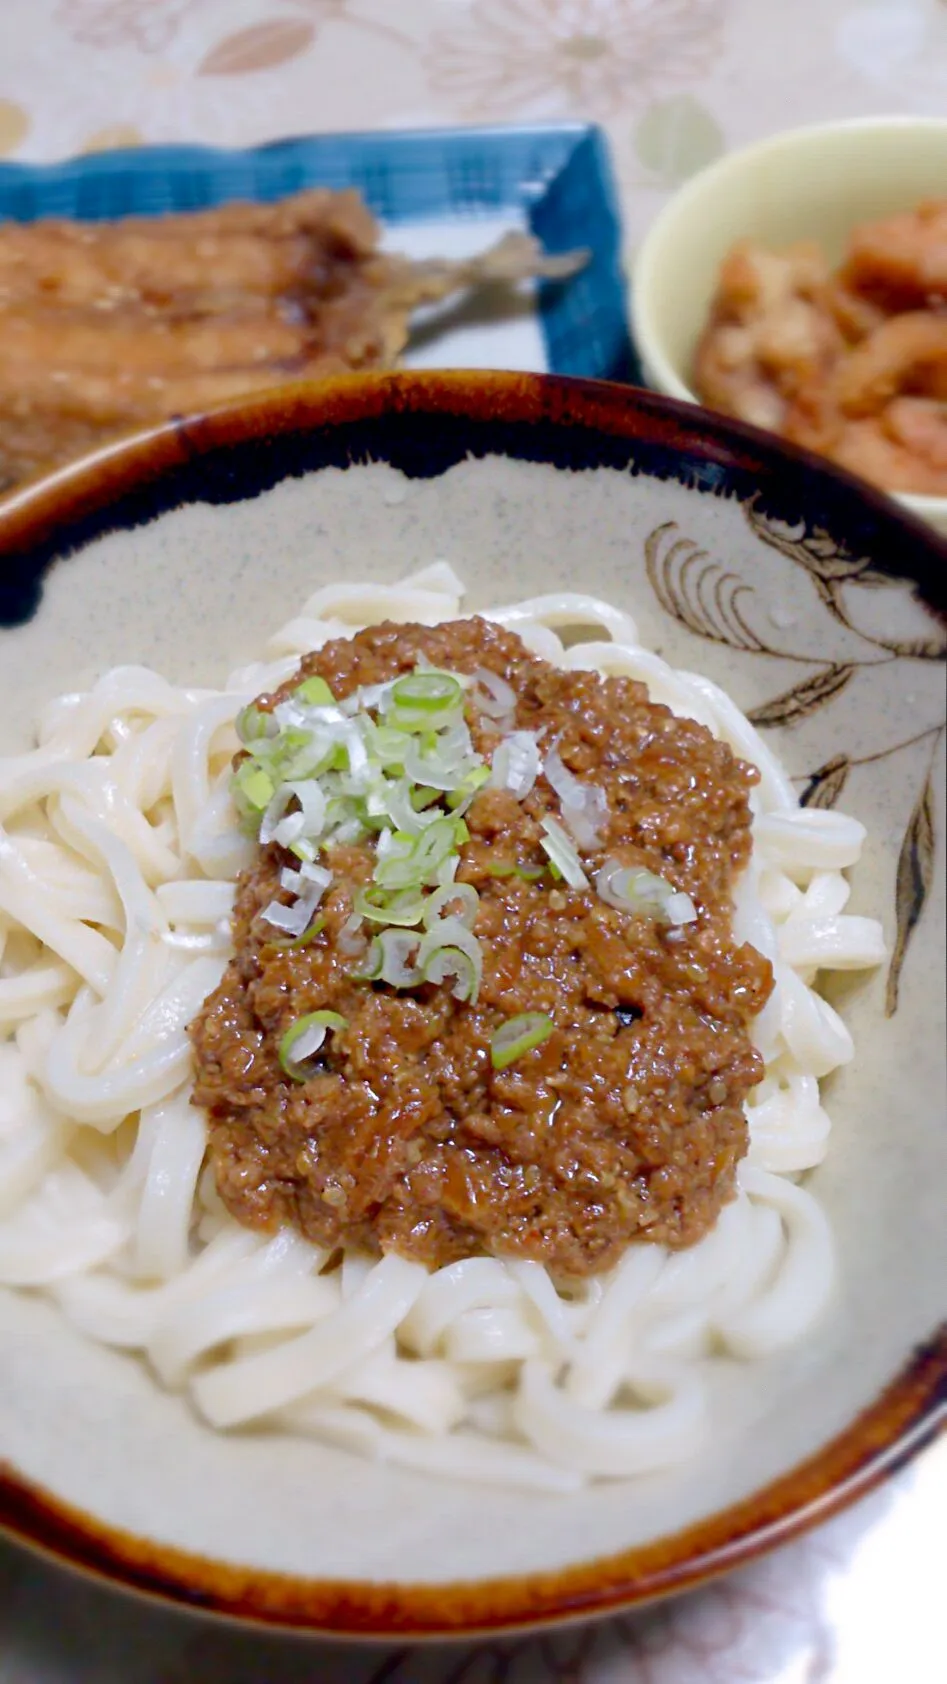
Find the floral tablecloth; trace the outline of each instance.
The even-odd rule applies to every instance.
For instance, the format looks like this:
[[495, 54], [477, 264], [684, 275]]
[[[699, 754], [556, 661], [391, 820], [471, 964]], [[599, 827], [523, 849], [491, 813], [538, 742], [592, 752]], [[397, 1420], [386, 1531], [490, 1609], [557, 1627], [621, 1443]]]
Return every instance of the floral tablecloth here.
[[[659, 205], [681, 180], [723, 151], [800, 122], [878, 112], [947, 113], [947, 2], [941, 0], [262, 0], [0, 0], [0, 156], [38, 160], [118, 146], [186, 139], [240, 145], [298, 132], [576, 116], [601, 121], [610, 134], [631, 253]], [[947, 1554], [947, 1440], [895, 1481], [807, 1538], [707, 1590], [646, 1615], [510, 1646], [380, 1651], [326, 1648], [295, 1639], [248, 1635], [91, 1586], [0, 1543], [0, 1684], [416, 1684], [833, 1684], [947, 1682], [947, 1647], [941, 1615]]]

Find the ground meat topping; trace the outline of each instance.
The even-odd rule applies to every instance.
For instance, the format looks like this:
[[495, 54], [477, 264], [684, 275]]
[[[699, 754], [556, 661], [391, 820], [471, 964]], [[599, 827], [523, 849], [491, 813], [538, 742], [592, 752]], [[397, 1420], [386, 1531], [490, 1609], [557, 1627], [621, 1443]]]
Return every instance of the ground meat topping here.
[[[509, 683], [516, 696], [516, 728], [541, 733], [541, 747], [557, 743], [566, 770], [600, 788], [608, 801], [598, 849], [582, 857], [593, 887], [577, 890], [551, 877], [494, 876], [497, 866], [547, 867], [541, 820], [561, 817], [561, 801], [542, 774], [524, 801], [501, 789], [484, 789], [470, 806], [458, 878], [480, 895], [474, 930], [483, 950], [483, 978], [475, 1003], [457, 1001], [447, 985], [425, 983], [404, 992], [357, 978], [358, 961], [337, 943], [359, 887], [370, 880], [376, 857], [370, 844], [335, 847], [325, 857], [334, 879], [321, 908], [325, 926], [307, 946], [287, 950], [259, 914], [276, 895], [288, 854], [271, 844], [239, 881], [234, 918], [234, 958], [193, 1025], [195, 1100], [209, 1115], [211, 1158], [220, 1195], [237, 1220], [266, 1229], [288, 1221], [319, 1246], [352, 1244], [441, 1264], [476, 1253], [536, 1259], [563, 1276], [579, 1276], [611, 1266], [630, 1241], [648, 1239], [684, 1247], [705, 1235], [733, 1190], [736, 1165], [748, 1146], [743, 1100], [764, 1073], [747, 1028], [772, 991], [770, 963], [732, 934], [732, 884], [750, 854], [749, 790], [758, 775], [702, 727], [652, 702], [639, 682], [557, 669], [531, 655], [515, 635], [474, 618], [433, 628], [384, 624], [308, 656], [289, 687], [258, 705], [271, 707], [304, 678], [321, 676], [339, 699], [413, 669], [418, 659], [463, 675], [485, 667]], [[594, 891], [594, 875], [606, 857], [653, 872], [692, 898], [700, 916], [678, 928], [607, 905]], [[310, 1078], [293, 1082], [279, 1065], [278, 1043], [299, 1016], [326, 1008], [343, 1015], [348, 1025], [328, 1038]], [[490, 1062], [491, 1037], [502, 1022], [523, 1012], [546, 1012], [555, 1026], [547, 1039], [498, 1072]], [[489, 761], [500, 737], [469, 700], [466, 715], [476, 750]]]

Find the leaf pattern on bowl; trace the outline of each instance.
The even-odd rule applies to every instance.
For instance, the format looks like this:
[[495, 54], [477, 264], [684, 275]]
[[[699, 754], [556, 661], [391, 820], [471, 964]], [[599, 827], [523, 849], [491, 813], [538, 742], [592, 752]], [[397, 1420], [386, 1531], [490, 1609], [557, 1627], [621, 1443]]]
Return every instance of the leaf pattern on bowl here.
[[852, 763], [850, 757], [842, 755], [832, 758], [812, 773], [800, 796], [800, 805], [829, 809], [833, 808], [840, 799], [844, 789]]
[[[750, 722], [762, 729], [793, 729], [839, 700], [861, 674], [896, 663], [942, 663], [947, 657], [947, 635], [940, 631], [918, 637], [900, 637], [867, 630], [855, 622], [846, 593], [851, 589], [907, 591], [911, 586], [877, 569], [868, 556], [855, 556], [821, 527], [788, 527], [767, 517], [753, 498], [742, 509], [753, 536], [801, 568], [825, 611], [845, 630], [847, 644], [863, 650], [840, 659], [821, 659], [808, 648], [780, 647], [752, 624], [750, 610], [755, 586], [684, 535], [673, 520], [654, 528], [644, 542], [646, 574], [660, 608], [693, 635], [742, 653], [804, 664], [810, 670], [804, 678], [748, 711]], [[838, 804], [854, 768], [892, 759], [923, 743], [930, 748], [924, 775], [902, 835], [894, 891], [895, 936], [886, 980], [885, 1009], [889, 1017], [897, 1011], [901, 977], [913, 933], [924, 912], [933, 881], [936, 843], [933, 766], [947, 723], [942, 719], [869, 753], [838, 752], [799, 778], [801, 805], [828, 808]]]
[[856, 669], [854, 664], [830, 663], [817, 673], [748, 713], [751, 723], [758, 727], [790, 725], [799, 722], [836, 697], [848, 684]]
[[667, 522], [652, 531], [645, 543], [645, 562], [648, 579], [661, 606], [681, 624], [696, 635], [734, 648], [755, 652], [767, 652], [766, 645], [747, 623], [741, 611], [741, 599], [752, 597], [753, 587], [711, 559], [708, 552], [688, 538], [678, 535], [676, 523]]
[[[754, 499], [743, 507], [750, 529], [759, 539], [802, 567], [809, 575], [820, 597], [836, 620], [850, 630], [855, 630], [845, 606], [841, 587], [851, 583], [863, 588], [901, 588], [901, 582], [874, 567], [869, 557], [855, 557], [820, 527], [795, 533], [778, 522], [767, 519]], [[878, 648], [895, 656], [940, 661], [947, 659], [947, 646], [942, 636], [906, 641], [872, 637], [859, 630], [857, 634]]]
[[899, 855], [896, 884], [896, 910], [897, 936], [889, 968], [886, 992], [886, 1014], [893, 1015], [897, 1008], [900, 977], [910, 937], [923, 911], [933, 879], [935, 841], [932, 780], [929, 772], [907, 824]]

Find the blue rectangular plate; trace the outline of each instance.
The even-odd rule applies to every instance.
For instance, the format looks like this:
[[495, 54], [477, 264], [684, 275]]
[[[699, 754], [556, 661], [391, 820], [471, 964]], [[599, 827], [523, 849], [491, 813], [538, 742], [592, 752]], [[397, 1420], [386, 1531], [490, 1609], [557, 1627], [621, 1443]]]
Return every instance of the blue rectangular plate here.
[[28, 222], [50, 216], [95, 221], [125, 216], [194, 210], [233, 200], [273, 201], [311, 185], [358, 189], [375, 215], [388, 226], [437, 220], [465, 222], [516, 213], [552, 253], [587, 246], [594, 254], [587, 268], [565, 286], [540, 285], [539, 316], [550, 372], [622, 380], [640, 380], [627, 324], [619, 210], [605, 138], [597, 127], [577, 123], [510, 128], [492, 127], [310, 136], [283, 140], [241, 151], [197, 146], [165, 146], [96, 154], [48, 165], [0, 164], [0, 218]]

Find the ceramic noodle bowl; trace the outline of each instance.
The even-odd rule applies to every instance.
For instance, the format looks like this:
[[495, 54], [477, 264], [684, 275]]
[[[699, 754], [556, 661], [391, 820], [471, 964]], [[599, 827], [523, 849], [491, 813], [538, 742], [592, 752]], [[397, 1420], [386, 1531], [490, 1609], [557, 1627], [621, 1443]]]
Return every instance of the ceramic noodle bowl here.
[[[352, 581], [384, 589], [426, 568], [411, 598], [421, 619], [452, 567], [464, 582], [463, 614], [576, 589], [614, 606], [618, 615], [567, 635], [605, 651], [635, 623], [658, 700], [668, 667], [693, 676], [695, 707], [739, 709], [762, 736], [763, 794], [795, 789], [816, 830], [844, 811], [866, 829], [845, 915], [883, 923], [884, 961], [825, 974], [821, 990], [851, 1031], [855, 1056], [822, 1084], [833, 1131], [826, 1156], [805, 1180], [830, 1226], [837, 1276], [825, 1307], [800, 1342], [775, 1350], [723, 1354], [704, 1365], [706, 1428], [684, 1459], [625, 1478], [565, 1479], [554, 1489], [450, 1477], [434, 1440], [418, 1437], [411, 1467], [263, 1421], [213, 1431], [175, 1381], [183, 1360], [168, 1347], [150, 1353], [169, 1386], [117, 1336], [111, 1346], [85, 1336], [66, 1291], [21, 1292], [0, 1221], [0, 1458], [0, 1521], [15, 1535], [130, 1586], [260, 1621], [358, 1635], [447, 1633], [522, 1626], [593, 1614], [685, 1588], [775, 1543], [864, 1490], [931, 1436], [944, 1415], [947, 1369], [943, 992], [933, 982], [943, 962], [944, 546], [929, 531], [850, 478], [744, 428], [643, 393], [537, 376], [406, 373], [293, 388], [121, 443], [0, 504], [0, 802], [8, 800], [11, 761], [51, 729], [53, 698], [88, 691], [108, 669], [148, 666], [172, 685], [219, 689], [232, 671], [307, 645], [302, 603], [332, 585], [341, 636], [372, 615]], [[14, 1161], [18, 1096], [12, 1079], [0, 1099], [0, 1168]], [[0, 928], [16, 917], [9, 852], [0, 854]], [[359, 1265], [326, 1292], [359, 1297]], [[751, 1162], [741, 1199], [763, 1185]], [[200, 1159], [201, 1119], [185, 1106]], [[793, 1221], [795, 1187], [787, 1178], [784, 1217]], [[800, 953], [784, 962], [814, 980]], [[289, 621], [285, 649], [266, 644]], [[103, 957], [94, 934], [82, 963]], [[32, 1057], [45, 1030], [26, 1032]]]

